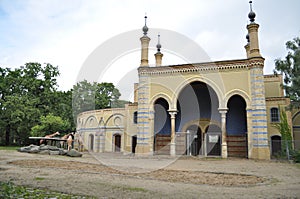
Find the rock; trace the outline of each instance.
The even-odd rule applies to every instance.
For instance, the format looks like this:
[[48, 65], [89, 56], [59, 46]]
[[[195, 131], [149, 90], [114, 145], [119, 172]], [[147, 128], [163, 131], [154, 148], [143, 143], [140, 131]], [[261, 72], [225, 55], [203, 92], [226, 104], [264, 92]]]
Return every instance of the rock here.
[[17, 150], [20, 152], [29, 152], [33, 149], [35, 149], [35, 151], [38, 146], [34, 145], [30, 145], [28, 146], [22, 147], [19, 149]]
[[30, 148], [29, 146], [24, 146], [26, 147], [22, 147], [17, 150], [20, 152], [27, 152], [31, 149]]
[[49, 150], [49, 155], [60, 155], [60, 151], [53, 151]]
[[39, 153], [40, 152], [39, 147], [40, 146], [32, 146], [28, 152], [29, 153]]
[[42, 150], [38, 153], [41, 154], [49, 155], [50, 153], [50, 151], [48, 150]]
[[49, 149], [48, 145], [40, 145], [39, 149], [42, 150], [49, 150]]
[[59, 155], [67, 155], [67, 153], [68, 151], [64, 149], [60, 148], [59, 153]]
[[52, 146], [48, 145], [48, 149], [52, 151], [59, 151], [59, 148], [56, 146]]
[[82, 153], [81, 153], [74, 149], [70, 149], [72, 150], [68, 151], [66, 155], [72, 157], [82, 157]]

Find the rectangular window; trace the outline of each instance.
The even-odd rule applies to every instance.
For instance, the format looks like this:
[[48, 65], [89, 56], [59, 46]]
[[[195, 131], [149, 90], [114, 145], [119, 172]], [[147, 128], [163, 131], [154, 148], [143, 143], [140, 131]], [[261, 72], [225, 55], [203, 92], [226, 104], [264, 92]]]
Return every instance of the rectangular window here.
[[271, 122], [279, 122], [279, 112], [278, 108], [271, 108]]
[[134, 112], [133, 119], [134, 124], [137, 124], [137, 112], [138, 111]]

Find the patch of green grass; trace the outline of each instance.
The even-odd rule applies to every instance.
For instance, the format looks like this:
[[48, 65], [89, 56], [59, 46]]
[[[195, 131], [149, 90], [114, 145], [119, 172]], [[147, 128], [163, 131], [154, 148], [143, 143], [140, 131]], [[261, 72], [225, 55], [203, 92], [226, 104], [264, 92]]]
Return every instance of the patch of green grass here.
[[19, 198], [50, 198], [69, 199], [86, 199], [91, 198], [93, 197], [74, 195], [66, 194], [43, 189], [36, 189], [23, 186], [17, 186], [10, 182], [0, 182], [0, 198], [10, 199]]
[[19, 146], [0, 146], [0, 150], [16, 150], [20, 148]]
[[143, 188], [137, 187], [128, 187], [126, 186], [122, 188], [125, 190], [137, 192], [147, 192], [147, 190]]

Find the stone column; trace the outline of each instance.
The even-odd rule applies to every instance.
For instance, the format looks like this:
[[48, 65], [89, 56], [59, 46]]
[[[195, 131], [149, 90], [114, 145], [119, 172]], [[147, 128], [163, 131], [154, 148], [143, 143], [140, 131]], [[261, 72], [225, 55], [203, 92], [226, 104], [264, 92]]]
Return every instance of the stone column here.
[[175, 122], [177, 111], [178, 110], [169, 110], [169, 113], [171, 117], [171, 137], [170, 150], [170, 154], [171, 156], [175, 156], [176, 154], [176, 148], [175, 144], [176, 146], [175, 140], [176, 136], [175, 131]]
[[222, 139], [222, 158], [227, 158], [228, 154], [227, 152], [227, 148], [226, 131], [226, 114], [228, 109], [226, 108], [219, 108], [219, 111], [221, 115], [221, 123]]
[[154, 155], [154, 141], [155, 137], [154, 130], [154, 117], [155, 111], [152, 109], [150, 109], [149, 112], [149, 131], [154, 133], [151, 134], [151, 136], [149, 136], [149, 153], [150, 155]]

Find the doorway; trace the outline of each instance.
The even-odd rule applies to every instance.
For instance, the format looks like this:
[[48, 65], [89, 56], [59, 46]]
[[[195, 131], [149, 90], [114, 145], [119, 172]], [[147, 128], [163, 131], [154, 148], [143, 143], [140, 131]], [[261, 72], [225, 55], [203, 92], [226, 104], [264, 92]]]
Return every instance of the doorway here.
[[187, 130], [189, 132], [188, 137], [189, 135], [189, 143], [187, 143], [189, 148], [190, 149], [186, 152], [190, 154], [186, 154], [195, 156], [203, 154], [202, 153], [201, 149], [202, 143], [202, 134], [201, 130], [198, 125], [192, 125], [188, 127]]
[[136, 136], [132, 136], [132, 153], [135, 154], [137, 142], [137, 136], [135, 135]]
[[121, 150], [121, 135], [117, 134], [115, 135], [114, 136], [114, 144], [115, 148], [114, 146], [114, 152], [120, 152]]

